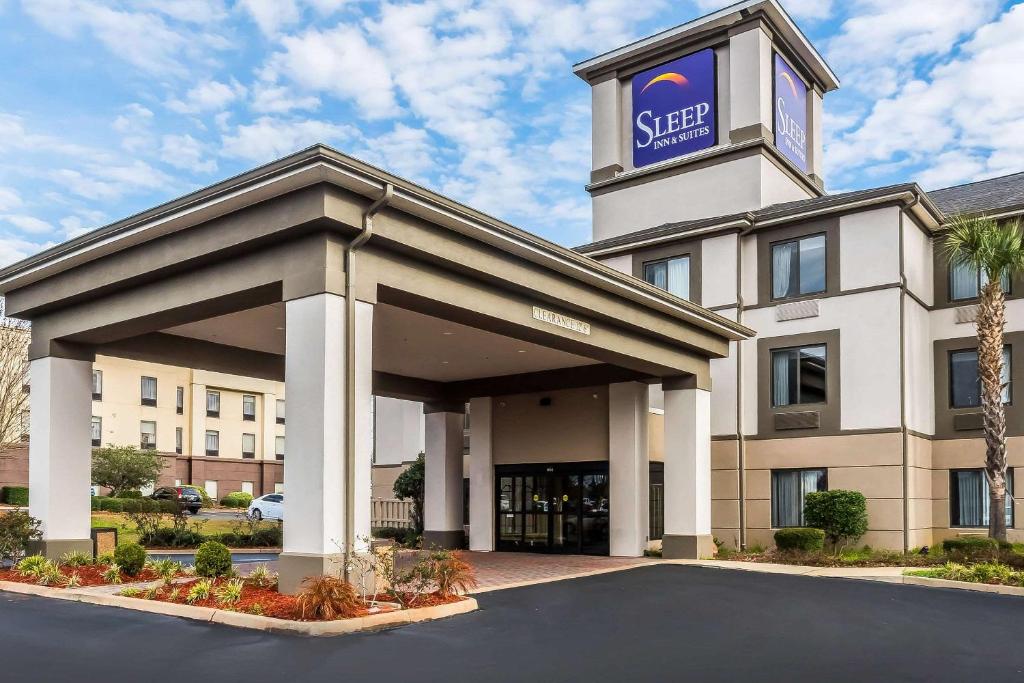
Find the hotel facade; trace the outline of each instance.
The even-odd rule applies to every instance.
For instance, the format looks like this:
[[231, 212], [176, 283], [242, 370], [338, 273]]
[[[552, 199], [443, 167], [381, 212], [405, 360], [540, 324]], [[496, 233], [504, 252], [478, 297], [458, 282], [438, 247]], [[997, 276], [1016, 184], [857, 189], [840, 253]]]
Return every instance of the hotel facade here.
[[[943, 226], [955, 213], [985, 213], [1009, 218], [1024, 208], [1024, 175], [926, 193], [913, 183], [832, 195], [823, 190], [822, 107], [839, 80], [777, 2], [750, 0], [578, 64], [574, 72], [591, 87], [593, 107], [593, 241], [570, 251], [320, 145], [99, 230], [0, 271], [10, 314], [32, 320], [31, 507], [43, 522], [46, 553], [79, 546], [88, 536], [88, 468], [90, 387], [94, 366], [107, 357], [196, 368], [168, 386], [192, 386], [198, 412], [189, 423], [193, 462], [206, 460], [210, 388], [239, 386], [237, 406], [220, 408], [246, 417], [245, 387], [224, 382], [228, 374], [262, 381], [252, 433], [263, 449], [277, 436], [276, 399], [287, 392], [286, 500], [282, 587], [335, 565], [341, 546], [358, 552], [368, 532], [372, 454], [381, 433], [415, 443], [420, 423], [373, 416], [373, 396], [422, 404], [426, 464], [425, 541], [470, 549], [634, 555], [659, 542], [667, 558], [713, 555], [716, 540], [729, 546], [770, 545], [775, 528], [801, 524], [803, 494], [825, 488], [859, 489], [867, 498], [870, 529], [863, 543], [897, 549], [929, 545], [952, 534], [981, 532], [987, 517], [973, 322], [979, 275], [948, 268], [938, 245]], [[1024, 467], [1024, 426], [1011, 399], [1024, 348], [1023, 283], [1008, 283], [1008, 416], [1010, 468]]]

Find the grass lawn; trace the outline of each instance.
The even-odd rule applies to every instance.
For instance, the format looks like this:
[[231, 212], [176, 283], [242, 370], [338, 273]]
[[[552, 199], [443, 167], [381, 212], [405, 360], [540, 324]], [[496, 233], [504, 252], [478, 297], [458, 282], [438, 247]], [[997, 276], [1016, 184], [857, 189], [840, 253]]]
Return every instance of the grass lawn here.
[[[126, 514], [120, 513], [103, 512], [93, 511], [91, 515], [91, 524], [92, 528], [101, 527], [116, 527], [118, 531], [118, 545], [139, 541], [135, 526], [128, 518]], [[201, 527], [200, 532], [204, 534], [213, 534], [228, 533], [235, 530], [237, 520], [232, 519], [216, 520], [190, 520], [190, 524], [198, 523]], [[263, 524], [271, 525], [270, 521]]]

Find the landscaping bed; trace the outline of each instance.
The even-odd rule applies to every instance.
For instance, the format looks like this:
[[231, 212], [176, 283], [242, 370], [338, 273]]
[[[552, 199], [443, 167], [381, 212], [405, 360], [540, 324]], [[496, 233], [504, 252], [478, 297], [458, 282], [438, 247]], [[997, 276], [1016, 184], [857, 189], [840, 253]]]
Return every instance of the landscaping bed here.
[[115, 585], [120, 583], [153, 581], [160, 578], [159, 574], [148, 567], [135, 576], [131, 576], [122, 570], [117, 572], [117, 581], [111, 581], [109, 577], [103, 576], [111, 569], [109, 564], [97, 564], [96, 565], [78, 566], [58, 565], [57, 569], [63, 578], [57, 581], [40, 583], [38, 576], [20, 573], [17, 569], [0, 569], [0, 581], [40, 585], [44, 585], [55, 588], [62, 588], [77, 587], [71, 577], [77, 575], [77, 586], [84, 587], [107, 585]]
[[980, 584], [1024, 587], [1024, 571], [1016, 569], [1000, 562], [993, 561], [976, 563], [972, 565], [966, 565], [955, 562], [948, 562], [935, 568], [920, 570], [909, 570], [903, 573], [910, 576]]

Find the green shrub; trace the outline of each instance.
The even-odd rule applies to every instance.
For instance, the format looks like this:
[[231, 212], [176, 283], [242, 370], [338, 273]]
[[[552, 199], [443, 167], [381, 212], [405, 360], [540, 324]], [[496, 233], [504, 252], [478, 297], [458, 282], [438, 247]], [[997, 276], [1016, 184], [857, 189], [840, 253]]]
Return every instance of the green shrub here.
[[196, 552], [195, 565], [197, 575], [212, 578], [230, 575], [232, 571], [232, 561], [229, 549], [222, 543], [215, 541], [205, 541]]
[[247, 508], [253, 499], [253, 495], [239, 491], [229, 493], [222, 498], [220, 502], [222, 506], [234, 508]]
[[254, 532], [251, 537], [251, 547], [280, 547], [283, 542], [283, 537], [282, 528], [278, 525], [270, 527], [259, 529]]
[[93, 496], [90, 501], [91, 509], [93, 511], [100, 511], [100, 498]]
[[138, 499], [143, 498], [141, 491], [135, 490], [125, 490], [117, 493], [116, 497], [123, 499]]
[[831, 490], [808, 493], [805, 498], [804, 513], [807, 526], [822, 529], [831, 544], [837, 545], [841, 542], [855, 542], [868, 531], [868, 518], [866, 508], [866, 500], [863, 494], [857, 491], [841, 490]]
[[995, 559], [999, 555], [1000, 545], [996, 539], [980, 536], [966, 536], [943, 540], [942, 548], [950, 558], [958, 562], [972, 562]]
[[372, 536], [375, 538], [389, 540], [394, 540], [400, 542], [404, 541], [408, 533], [408, 529], [400, 527], [380, 527], [372, 530]]
[[124, 500], [116, 498], [101, 498], [99, 501], [99, 511], [114, 512], [119, 513], [124, 511]]
[[121, 500], [122, 504], [122, 511], [126, 513], [154, 513], [160, 511], [160, 506], [157, 500], [138, 498], [140, 499], [129, 498]]
[[41, 539], [40, 522], [23, 511], [14, 511], [0, 515], [0, 565], [6, 560], [16, 562], [27, 550], [30, 542]]
[[124, 572], [130, 576], [135, 576], [140, 573], [145, 565], [147, 554], [143, 547], [137, 543], [128, 543], [117, 546], [114, 553], [114, 558], [115, 562]]
[[21, 506], [25, 506], [29, 504], [29, 491], [28, 487], [12, 486], [7, 486], [0, 489], [0, 502], [10, 505]]
[[817, 528], [808, 528], [795, 527], [780, 529], [774, 533], [774, 538], [777, 548], [782, 551], [796, 551], [813, 552], [822, 550], [825, 538], [825, 532]]

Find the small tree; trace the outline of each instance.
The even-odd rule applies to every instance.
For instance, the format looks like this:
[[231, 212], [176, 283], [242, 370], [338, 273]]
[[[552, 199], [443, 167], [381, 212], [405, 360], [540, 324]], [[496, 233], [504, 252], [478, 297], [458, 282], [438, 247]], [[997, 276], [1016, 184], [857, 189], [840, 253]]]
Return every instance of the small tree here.
[[3, 302], [0, 298], [0, 458], [22, 443], [22, 435], [27, 431], [27, 419], [29, 405], [26, 387], [28, 380], [28, 346], [30, 339], [30, 331], [27, 323], [3, 316]]
[[866, 508], [866, 500], [863, 494], [857, 491], [843, 490], [830, 490], [810, 493], [805, 495], [804, 515], [807, 526], [823, 530], [827, 538], [834, 548], [838, 549], [841, 542], [855, 542], [868, 531], [868, 518]]
[[162, 471], [163, 465], [159, 456], [154, 453], [139, 450], [132, 446], [120, 446], [108, 445], [108, 447], [94, 449], [92, 461], [92, 480], [94, 484], [110, 488], [113, 496], [124, 491], [139, 489], [154, 484]]
[[418, 534], [422, 534], [423, 528], [424, 487], [425, 469], [425, 455], [421, 452], [414, 463], [397, 478], [393, 487], [393, 492], [399, 500], [411, 499], [412, 503], [411, 515], [413, 527]]

